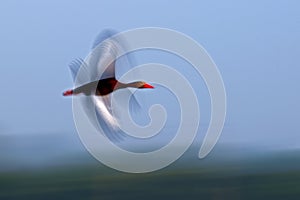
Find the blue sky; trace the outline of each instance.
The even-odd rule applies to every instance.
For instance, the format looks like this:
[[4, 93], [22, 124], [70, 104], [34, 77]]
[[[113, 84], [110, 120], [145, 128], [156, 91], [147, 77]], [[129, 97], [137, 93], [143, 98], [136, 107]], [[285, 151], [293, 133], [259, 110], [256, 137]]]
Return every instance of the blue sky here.
[[35, 133], [39, 134], [59, 132], [74, 132], [75, 128], [72, 115], [71, 100], [62, 98], [61, 92], [73, 85], [67, 65], [74, 58], [86, 56], [95, 36], [104, 28], [112, 28], [120, 31], [134, 28], [150, 26], [169, 28], [182, 32], [192, 37], [206, 49], [217, 65], [222, 75], [225, 84], [228, 100], [227, 122], [220, 141], [282, 148], [299, 147], [300, 91], [299, 77], [300, 71], [300, 24], [299, 1], [190, 1], [178, 3], [174, 1], [118, 1], [14, 1], [0, 1], [0, 21], [1, 29], [0, 36], [1, 73], [0, 86], [1, 90], [0, 119], [0, 134], [24, 134]]

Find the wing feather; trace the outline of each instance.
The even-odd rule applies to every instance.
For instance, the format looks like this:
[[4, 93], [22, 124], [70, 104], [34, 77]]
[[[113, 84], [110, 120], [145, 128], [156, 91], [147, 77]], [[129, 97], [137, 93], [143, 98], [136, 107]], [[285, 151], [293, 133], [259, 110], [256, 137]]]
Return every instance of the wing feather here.
[[[114, 37], [118, 32], [111, 30], [103, 30], [96, 38], [92, 46], [92, 51], [85, 60], [77, 59], [70, 63], [69, 67], [75, 84], [76, 86], [106, 78], [116, 77], [116, 73], [120, 68], [127, 71], [133, 67], [131, 56], [126, 55], [119, 57], [126, 49], [126, 45], [125, 41]], [[118, 109], [125, 109], [120, 107], [112, 108], [111, 103], [111, 94], [104, 96], [92, 96], [91, 98], [87, 97], [84, 102], [85, 111], [91, 122], [95, 127], [101, 126], [108, 138], [112, 140], [122, 140], [122, 134], [117, 134], [120, 132], [118, 120], [114, 114], [118, 113]], [[140, 105], [130, 89], [121, 89], [132, 94], [132, 108], [140, 108]], [[96, 110], [97, 120], [90, 115], [95, 113]]]

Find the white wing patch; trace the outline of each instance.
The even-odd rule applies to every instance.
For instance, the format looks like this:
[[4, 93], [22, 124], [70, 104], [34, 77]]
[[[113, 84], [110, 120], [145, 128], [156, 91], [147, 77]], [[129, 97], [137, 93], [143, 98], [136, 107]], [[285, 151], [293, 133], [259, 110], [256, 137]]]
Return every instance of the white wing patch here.
[[107, 96], [93, 96], [92, 98], [97, 110], [97, 111], [101, 117], [109, 127], [111, 129], [115, 131], [119, 130], [119, 125], [117, 121], [116, 116], [113, 115], [111, 107], [111, 102], [110, 95], [105, 95]]

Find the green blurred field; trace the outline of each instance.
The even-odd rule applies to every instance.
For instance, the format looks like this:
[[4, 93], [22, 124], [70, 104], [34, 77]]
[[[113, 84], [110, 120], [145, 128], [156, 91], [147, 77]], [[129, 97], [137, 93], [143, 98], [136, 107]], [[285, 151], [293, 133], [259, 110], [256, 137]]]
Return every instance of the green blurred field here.
[[18, 172], [2, 173], [0, 176], [0, 195], [1, 199], [299, 199], [300, 195], [300, 171], [293, 171], [254, 173], [239, 173], [235, 174], [234, 171], [222, 171], [222, 167], [212, 168], [186, 169], [182, 168], [166, 169], [157, 172], [145, 174], [128, 174], [114, 171], [104, 167], [94, 166], [72, 169], [68, 168], [48, 171], [24, 172]]
[[[278, 151], [269, 151], [258, 149], [250, 149], [218, 145], [205, 159], [199, 160], [197, 156], [199, 148], [198, 144], [192, 147], [178, 160], [166, 168], [151, 173], [141, 174], [131, 174], [119, 172], [104, 166], [96, 160], [86, 151], [78, 151], [66, 149], [67, 140], [48, 139], [34, 141], [39, 145], [35, 149], [31, 142], [23, 146], [18, 142], [18, 148], [7, 142], [2, 145], [0, 169], [0, 199], [39, 199], [43, 200], [52, 199], [126, 199], [211, 199], [215, 200], [224, 199], [269, 199], [273, 200], [280, 199], [300, 199], [300, 150]], [[42, 146], [48, 148], [40, 148]]]

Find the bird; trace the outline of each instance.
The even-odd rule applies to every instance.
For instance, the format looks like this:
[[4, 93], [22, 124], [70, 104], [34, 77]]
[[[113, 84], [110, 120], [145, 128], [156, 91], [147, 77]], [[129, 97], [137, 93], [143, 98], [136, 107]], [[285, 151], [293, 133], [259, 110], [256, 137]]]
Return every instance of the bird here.
[[[153, 88], [155, 87], [143, 81], [137, 81], [129, 83], [122, 83], [118, 81], [115, 77], [111, 77], [111, 78], [102, 79], [88, 83], [74, 89], [66, 90], [68, 91], [63, 92], [63, 96], [78, 95], [78, 94], [91, 95], [102, 96], [107, 95], [111, 93], [116, 90], [126, 88], [136, 88], [140, 89], [149, 88]], [[96, 91], [94, 91], [95, 87], [96, 85]]]
[[[90, 54], [86, 60], [80, 59], [76, 59], [72, 62], [69, 65], [73, 80], [76, 85], [75, 89], [69, 89], [63, 92], [63, 96], [78, 96], [82, 95], [92, 97], [84, 99], [85, 103], [84, 104], [85, 112], [94, 126], [97, 127], [97, 122], [105, 131], [105, 135], [112, 139], [116, 139], [116, 132], [120, 130], [119, 124], [114, 112], [112, 112], [111, 97], [112, 93], [118, 90], [124, 90], [132, 95], [133, 102], [136, 107], [141, 107], [134, 95], [129, 88], [146, 89], [153, 89], [153, 86], [143, 81], [136, 81], [125, 83], [118, 81], [116, 77], [116, 68], [121, 68], [125, 67], [129, 68], [132, 67], [131, 59], [127, 54], [121, 58], [117, 57], [126, 47], [126, 43], [124, 39], [117, 38], [113, 37], [118, 33], [115, 30], [107, 29], [99, 33], [92, 46]], [[94, 111], [96, 108], [97, 121], [91, 116]], [[81, 74], [77, 74], [80, 70]]]

